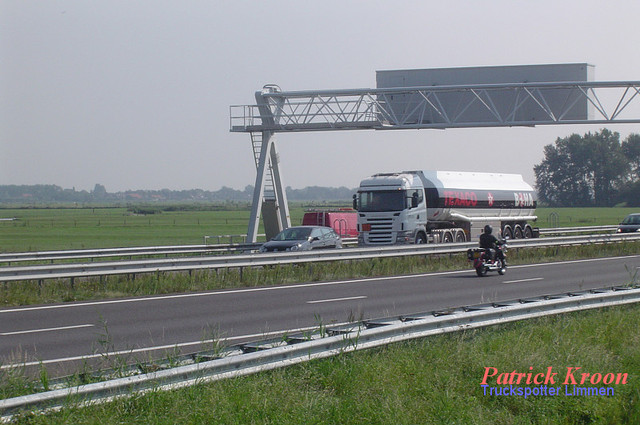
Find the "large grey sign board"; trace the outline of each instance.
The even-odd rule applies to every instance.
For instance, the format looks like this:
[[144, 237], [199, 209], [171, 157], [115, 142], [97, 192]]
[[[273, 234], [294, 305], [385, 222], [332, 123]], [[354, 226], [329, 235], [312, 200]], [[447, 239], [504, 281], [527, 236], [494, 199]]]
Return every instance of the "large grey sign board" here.
[[[399, 92], [386, 94], [383, 100], [398, 122], [421, 124], [443, 123], [454, 118], [456, 122], [483, 125], [495, 125], [497, 121], [521, 122], [530, 125], [536, 121], [549, 121], [549, 111], [560, 116], [565, 120], [585, 120], [591, 117], [589, 102], [585, 96], [572, 89], [552, 87], [554, 82], [585, 82], [594, 80], [594, 66], [585, 63], [567, 64], [451, 68], [396, 70], [376, 71], [377, 89], [386, 89], [408, 87], [442, 88], [442, 91], [431, 92], [432, 97], [427, 101], [435, 107], [425, 109], [417, 106], [425, 100], [412, 94]], [[523, 94], [522, 83], [545, 83], [544, 88], [536, 87], [535, 92]], [[513, 83], [513, 87], [492, 88], [491, 85], [508, 85]], [[454, 89], [455, 86], [467, 86], [464, 90]], [[395, 119], [386, 117], [392, 125]], [[448, 117], [442, 116], [442, 111], [446, 111]]]

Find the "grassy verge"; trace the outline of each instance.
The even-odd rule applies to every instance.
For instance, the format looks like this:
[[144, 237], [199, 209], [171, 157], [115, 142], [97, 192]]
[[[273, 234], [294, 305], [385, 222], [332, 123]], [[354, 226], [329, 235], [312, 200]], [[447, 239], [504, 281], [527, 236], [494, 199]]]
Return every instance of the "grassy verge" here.
[[[290, 283], [423, 273], [471, 268], [464, 253], [454, 255], [401, 257], [366, 260], [250, 268], [196, 271], [189, 273], [149, 273], [133, 277], [126, 275], [99, 278], [75, 279], [72, 285], [71, 280], [45, 280], [41, 284], [35, 281], [3, 283], [0, 287], [0, 306], [13, 306], [149, 295], [156, 295], [229, 288], [290, 284]], [[511, 265], [541, 262], [637, 254], [640, 250], [640, 241], [609, 244], [510, 250], [507, 258]]]
[[[166, 392], [154, 392], [87, 408], [67, 407], [61, 411], [44, 416], [25, 415], [16, 421], [21, 424], [169, 424], [182, 423], [201, 424], [485, 424], [628, 424], [640, 421], [640, 318], [640, 306], [635, 305], [575, 313], [410, 341], [361, 352], [344, 354], [283, 369]], [[480, 385], [485, 367], [494, 367], [503, 372], [540, 372], [552, 367], [561, 382], [569, 367], [580, 367], [587, 373], [628, 373], [627, 385], [613, 385], [614, 396], [565, 396], [565, 387], [572, 392], [573, 387], [555, 383], [562, 391], [556, 396], [485, 396]]]

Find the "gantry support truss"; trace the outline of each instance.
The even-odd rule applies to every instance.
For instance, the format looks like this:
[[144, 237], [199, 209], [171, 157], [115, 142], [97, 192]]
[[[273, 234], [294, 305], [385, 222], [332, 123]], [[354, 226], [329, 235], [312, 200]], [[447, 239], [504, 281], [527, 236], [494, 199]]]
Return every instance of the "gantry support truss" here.
[[276, 86], [270, 85], [255, 94], [257, 105], [231, 106], [230, 124], [232, 132], [247, 132], [251, 134], [257, 170], [251, 216], [247, 239], [255, 243], [261, 210], [265, 219], [265, 230], [267, 237], [282, 229], [290, 226], [289, 212], [278, 163], [278, 155], [272, 135], [278, 132], [350, 130], [359, 129], [389, 130], [400, 129], [434, 129], [484, 127], [499, 127], [574, 124], [640, 123], [640, 81], [620, 82], [568, 82], [497, 84], [319, 91], [301, 91], [283, 92]]

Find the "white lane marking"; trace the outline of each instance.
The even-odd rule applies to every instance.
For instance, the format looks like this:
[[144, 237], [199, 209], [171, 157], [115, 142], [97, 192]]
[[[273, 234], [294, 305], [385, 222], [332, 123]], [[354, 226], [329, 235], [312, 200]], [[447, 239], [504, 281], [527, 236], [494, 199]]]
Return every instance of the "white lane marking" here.
[[[69, 308], [113, 304], [139, 302], [144, 302], [185, 298], [245, 293], [272, 291], [290, 289], [298, 289], [346, 284], [354, 283], [379, 281], [382, 278], [370, 278], [341, 281], [335, 281], [279, 286], [255, 288], [248, 288], [232, 290], [225, 290], [197, 293], [191, 293], [153, 297], [122, 299], [104, 301], [84, 302], [69, 304], [61, 304], [19, 308], [0, 310], [0, 313], [13, 313], [29, 311]], [[395, 276], [385, 277], [384, 280], [395, 280], [420, 277], [425, 277], [468, 273], [470, 270], [453, 271], [413, 275]]]
[[629, 255], [627, 256], [609, 257], [593, 258], [589, 259], [573, 260], [569, 260], [557, 262], [541, 263], [520, 265], [514, 266], [509, 266], [509, 268], [525, 268], [546, 266], [550, 266], [572, 264], [601, 261], [618, 260], [625, 259], [636, 258], [640, 257], [640, 255]]
[[527, 282], [543, 280], [545, 279], [543, 277], [539, 277], [537, 278], [533, 278], [516, 280], [508, 281], [503, 282], [503, 283], [507, 284], [514, 283]]
[[361, 299], [365, 299], [368, 297], [366, 296], [355, 296], [353, 297], [347, 297], [341, 298], [327, 299], [321, 300], [307, 301], [307, 304], [312, 304], [323, 303], [334, 302], [352, 300]]
[[36, 329], [19, 331], [7, 332], [0, 333], [0, 336], [6, 336], [26, 334], [35, 333], [45, 332], [58, 331], [76, 329], [89, 327], [93, 327], [93, 324], [84, 324], [82, 325], [77, 325], [60, 327]]
[[[221, 341], [231, 341], [243, 339], [262, 338], [271, 336], [318, 330], [319, 326], [308, 327], [251, 334], [220, 338], [219, 340], [202, 340], [190, 342], [171, 344], [133, 349], [124, 350], [62, 358], [28, 362], [0, 365], [1, 370], [45, 364], [62, 363], [102, 357], [132, 354], [151, 351], [165, 350], [192, 346], [197, 345], [204, 345]], [[344, 326], [350, 322], [344, 322], [342, 323], [332, 323], [327, 326]]]
[[[84, 302], [69, 304], [48, 305], [35, 307], [16, 308], [0, 310], [0, 313], [12, 313], [41, 310], [81, 307], [122, 303], [143, 302], [162, 300], [232, 294], [282, 290], [289, 289], [300, 289], [312, 287], [316, 287], [385, 280], [395, 280], [461, 274], [466, 274], [473, 271], [473, 269], [468, 270], [462, 270], [420, 274], [359, 279], [340, 281], [321, 282], [257, 288], [247, 288], [234, 290], [181, 294], [153, 297], [122, 299], [104, 301]], [[640, 255], [628, 255], [630, 256], [609, 257], [579, 260], [573, 260], [550, 263], [543, 263], [513, 266], [509, 266], [510, 269], [525, 268], [544, 266], [547, 267], [557, 265], [575, 264], [587, 262], [617, 260], [631, 258], [638, 258]]]

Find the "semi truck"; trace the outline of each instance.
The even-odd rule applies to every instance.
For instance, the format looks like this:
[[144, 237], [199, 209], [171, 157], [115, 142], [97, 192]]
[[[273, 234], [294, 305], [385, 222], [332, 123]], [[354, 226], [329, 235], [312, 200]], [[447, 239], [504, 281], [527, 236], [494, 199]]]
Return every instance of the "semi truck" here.
[[404, 171], [395, 173], [381, 173], [362, 180], [353, 201], [353, 207], [357, 210], [358, 242], [360, 246], [369, 246], [476, 241], [486, 225], [490, 225], [504, 238], [527, 238], [538, 237], [539, 230], [531, 226], [528, 221], [535, 221], [536, 195], [532, 187], [524, 181], [521, 175], [513, 174], [446, 171]]

